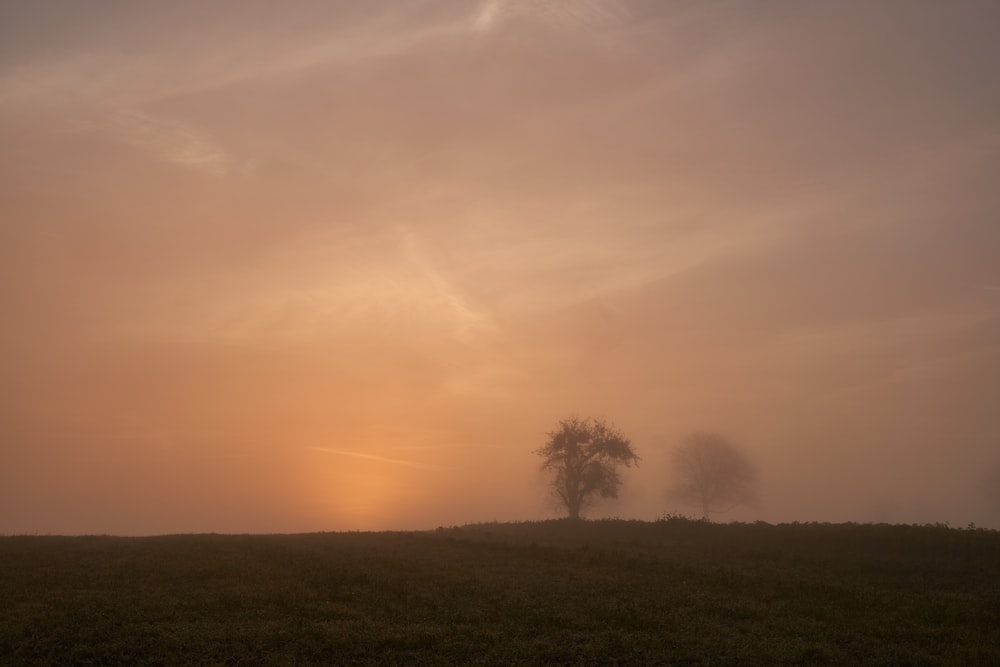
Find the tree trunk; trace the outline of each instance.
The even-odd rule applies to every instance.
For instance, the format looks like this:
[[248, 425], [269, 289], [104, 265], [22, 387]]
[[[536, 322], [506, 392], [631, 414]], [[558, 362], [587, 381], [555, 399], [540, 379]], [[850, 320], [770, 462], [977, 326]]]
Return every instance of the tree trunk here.
[[574, 498], [570, 499], [567, 503], [567, 508], [569, 515], [569, 519], [574, 520], [580, 520], [580, 507], [581, 503], [579, 498]]

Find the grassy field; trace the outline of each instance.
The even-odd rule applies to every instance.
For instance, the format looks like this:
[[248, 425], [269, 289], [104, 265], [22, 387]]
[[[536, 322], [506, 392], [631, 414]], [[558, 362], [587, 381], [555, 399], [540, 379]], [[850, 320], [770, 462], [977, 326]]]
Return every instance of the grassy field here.
[[946, 527], [837, 524], [711, 524], [679, 518], [653, 522], [616, 521], [486, 524], [408, 533], [339, 533], [261, 536], [185, 535], [141, 538], [26, 536], [0, 537], [0, 663], [12, 664], [573, 664], [771, 665], [775, 664], [1000, 665], [1000, 532]]

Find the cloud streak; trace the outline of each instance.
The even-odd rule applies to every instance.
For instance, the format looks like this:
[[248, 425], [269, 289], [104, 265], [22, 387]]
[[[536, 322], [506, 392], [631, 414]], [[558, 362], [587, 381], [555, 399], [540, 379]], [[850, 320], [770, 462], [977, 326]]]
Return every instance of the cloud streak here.
[[311, 450], [367, 460], [419, 469], [430, 470], [441, 470], [439, 466], [409, 460], [392, 458], [368, 453], [323, 447], [311, 446]]
[[231, 170], [231, 161], [225, 151], [215, 142], [182, 123], [146, 114], [133, 110], [119, 110], [112, 117], [108, 127], [111, 132], [130, 144], [147, 151], [157, 158], [184, 168], [217, 176], [226, 176]]

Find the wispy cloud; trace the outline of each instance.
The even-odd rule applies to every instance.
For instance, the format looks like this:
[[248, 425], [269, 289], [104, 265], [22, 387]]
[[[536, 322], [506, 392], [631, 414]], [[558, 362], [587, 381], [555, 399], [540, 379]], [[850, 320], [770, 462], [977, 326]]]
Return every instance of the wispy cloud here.
[[501, 0], [486, 0], [480, 7], [474, 16], [473, 21], [474, 29], [480, 32], [487, 32], [493, 29], [501, 15], [504, 4]]
[[393, 458], [353, 451], [322, 447], [312, 446], [311, 450], [356, 458], [420, 469], [439, 470], [440, 467], [415, 461]]
[[217, 176], [223, 176], [230, 172], [230, 160], [225, 150], [205, 134], [179, 121], [147, 114], [133, 109], [121, 109], [109, 118], [108, 126], [111, 132], [128, 143], [149, 153], [158, 159], [186, 168]]
[[[234, 32], [228, 13], [207, 11], [199, 28], [185, 31], [183, 39], [174, 40], [155, 35], [146, 51], [125, 56], [103, 37], [81, 38], [79, 49], [67, 55], [27, 52], [20, 61], [0, 69], [0, 104], [86, 102], [107, 107], [124, 106], [136, 107], [153, 101], [215, 89], [251, 81], [264, 81], [322, 65], [356, 63], [401, 53], [434, 40], [471, 32], [467, 12], [422, 13], [418, 7], [404, 5], [357, 14], [347, 11], [335, 21], [331, 21], [330, 12], [316, 9], [318, 30], [304, 19], [292, 22], [265, 6], [255, 17], [264, 27], [251, 36]], [[117, 17], [124, 28], [143, 29], [128, 23], [128, 11]]]
[[410, 263], [425, 280], [431, 298], [441, 301], [455, 322], [455, 334], [461, 340], [467, 340], [479, 333], [496, 331], [496, 324], [489, 312], [473, 303], [462, 295], [457, 287], [433, 261], [416, 232], [410, 228], [401, 228], [401, 243], [405, 254]]
[[551, 25], [577, 29], [600, 29], [620, 22], [627, 16], [621, 3], [603, 0], [488, 0], [481, 4], [473, 18], [473, 26], [476, 31], [485, 33], [500, 28], [505, 20], [519, 16], [527, 16], [534, 20]]

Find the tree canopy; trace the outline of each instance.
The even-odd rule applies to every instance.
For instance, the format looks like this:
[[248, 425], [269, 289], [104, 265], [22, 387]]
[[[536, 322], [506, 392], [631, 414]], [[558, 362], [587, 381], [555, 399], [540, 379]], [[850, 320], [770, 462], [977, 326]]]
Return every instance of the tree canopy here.
[[700, 505], [703, 519], [708, 520], [711, 514], [728, 511], [740, 505], [752, 504], [756, 499], [757, 470], [746, 455], [726, 438], [718, 433], [697, 432], [685, 437], [673, 452], [671, 462], [674, 475], [674, 483], [669, 494], [673, 499]]
[[640, 461], [629, 440], [616, 428], [602, 420], [571, 417], [560, 422], [557, 429], [549, 433], [546, 445], [534, 451], [543, 458], [541, 469], [555, 473], [551, 482], [552, 492], [561, 507], [565, 508], [570, 519], [579, 519], [583, 510], [597, 496], [604, 498], [617, 498], [621, 480], [618, 468], [623, 465], [628, 467]]

